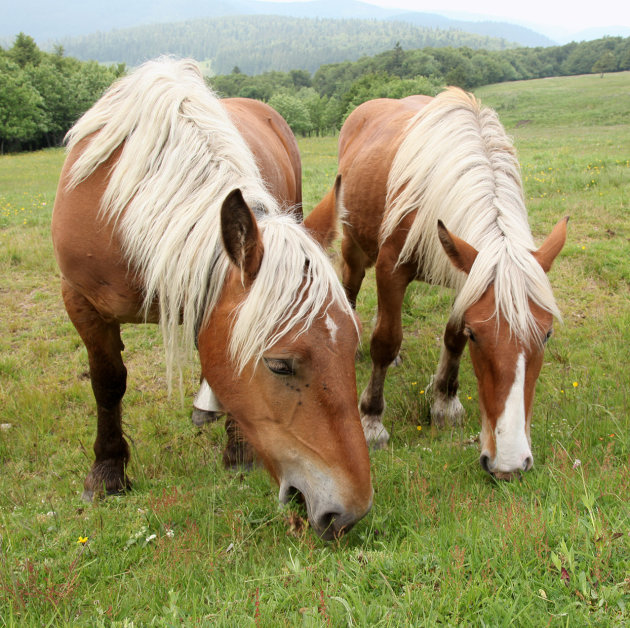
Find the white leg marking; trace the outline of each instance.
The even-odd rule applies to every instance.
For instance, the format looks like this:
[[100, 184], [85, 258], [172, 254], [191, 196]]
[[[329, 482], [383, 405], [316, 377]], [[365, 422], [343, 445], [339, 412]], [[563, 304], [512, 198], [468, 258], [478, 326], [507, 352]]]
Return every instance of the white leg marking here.
[[193, 404], [197, 409], [208, 411], [223, 412], [223, 408], [214, 393], [205, 379], [203, 379], [199, 390], [194, 400]]
[[465, 411], [457, 395], [450, 397], [441, 394], [435, 391], [431, 405], [431, 420], [434, 425], [439, 428], [443, 428], [447, 425], [452, 426], [458, 426], [462, 424]]
[[384, 449], [387, 445], [389, 438], [389, 434], [382, 422], [382, 415], [363, 415], [361, 418], [363, 429], [367, 444], [373, 449]]
[[205, 379], [203, 379], [199, 390], [193, 402], [193, 410], [191, 419], [194, 425], [199, 426], [218, 420], [224, 411], [219, 401]]

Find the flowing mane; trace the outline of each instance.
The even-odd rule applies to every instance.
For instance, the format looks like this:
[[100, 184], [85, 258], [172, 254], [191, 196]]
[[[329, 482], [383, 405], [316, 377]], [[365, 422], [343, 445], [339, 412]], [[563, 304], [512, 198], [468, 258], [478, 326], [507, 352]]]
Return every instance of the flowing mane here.
[[[459, 320], [471, 304], [478, 300], [490, 284], [494, 283], [497, 312], [504, 315], [514, 333], [525, 342], [540, 339], [540, 333], [529, 307], [528, 299], [560, 319], [560, 314], [547, 276], [531, 253], [536, 248], [529, 227], [516, 151], [494, 111], [481, 105], [472, 95], [451, 87], [440, 94], [410, 121], [405, 138], [397, 152], [388, 179], [386, 214], [381, 230], [381, 242], [389, 236], [408, 213], [417, 211], [397, 263], [417, 260], [428, 282], [455, 288], [458, 292], [452, 314]], [[449, 230], [476, 248], [479, 253], [469, 275], [456, 271], [444, 252], [437, 235], [437, 219], [442, 220]]]
[[192, 348], [202, 316], [207, 318], [217, 302], [230, 264], [221, 242], [220, 211], [224, 199], [232, 189], [240, 188], [250, 207], [255, 208], [265, 249], [262, 265], [245, 302], [234, 318], [230, 348], [240, 371], [251, 358], [260, 358], [263, 352], [277, 341], [281, 330], [297, 329], [297, 334], [308, 329], [329, 298], [350, 313], [348, 301], [324, 252], [295, 220], [284, 213], [266, 189], [251, 152], [218, 99], [207, 86], [195, 62], [163, 59], [146, 63], [133, 74], [118, 81], [73, 127], [67, 137], [69, 151], [87, 137], [87, 145], [71, 169], [70, 189], [86, 179], [122, 146], [102, 200], [101, 217], [117, 224], [127, 262], [143, 280], [145, 313], [157, 301], [166, 351], [168, 375], [179, 361], [182, 345], [185, 350]]

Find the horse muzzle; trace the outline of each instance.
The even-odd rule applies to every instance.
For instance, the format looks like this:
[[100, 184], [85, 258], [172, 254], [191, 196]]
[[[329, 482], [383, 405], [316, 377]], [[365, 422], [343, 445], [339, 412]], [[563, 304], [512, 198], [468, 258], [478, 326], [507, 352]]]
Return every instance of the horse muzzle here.
[[371, 497], [366, 507], [356, 508], [342, 505], [341, 500], [336, 499], [332, 491], [312, 491], [306, 486], [302, 489], [294, 484], [283, 480], [280, 485], [279, 496], [280, 503], [287, 504], [297, 493], [304, 498], [309, 522], [316, 533], [324, 540], [329, 541], [339, 538], [348, 531], [363, 517], [368, 513], [372, 505]]
[[482, 468], [488, 473], [497, 479], [502, 480], [511, 480], [519, 476], [523, 472], [529, 471], [533, 466], [533, 457], [530, 450], [520, 455], [514, 460], [502, 460], [497, 455], [494, 459], [486, 452], [482, 452], [479, 461]]

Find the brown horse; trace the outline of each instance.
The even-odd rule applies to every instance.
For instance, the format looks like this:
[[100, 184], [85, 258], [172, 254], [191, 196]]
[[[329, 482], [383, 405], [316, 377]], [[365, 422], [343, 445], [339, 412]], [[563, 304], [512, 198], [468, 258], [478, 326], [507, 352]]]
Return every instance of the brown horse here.
[[[387, 367], [396, 359], [402, 340], [401, 307], [408, 283], [416, 279], [453, 288], [458, 292], [445, 333], [440, 362], [433, 380], [432, 421], [439, 426], [460, 422], [464, 410], [457, 397], [459, 361], [467, 341], [477, 379], [482, 423], [480, 465], [500, 479], [532, 467], [530, 429], [534, 388], [542, 364], [544, 344], [551, 334], [553, 317], [559, 314], [546, 273], [565, 242], [567, 218], [560, 221], [540, 248], [535, 250], [525, 208], [519, 167], [514, 148], [493, 110], [481, 107], [474, 97], [452, 87], [436, 97], [414, 96], [400, 100], [378, 99], [360, 105], [348, 118], [341, 131], [339, 141], [339, 169], [343, 186], [343, 283], [350, 301], [354, 305], [367, 267], [375, 265], [378, 299], [378, 314], [371, 341], [372, 373], [359, 405], [366, 438], [376, 446], [384, 446], [389, 437], [381, 422], [385, 406], [383, 390]], [[313, 224], [332, 211], [336, 194], [329, 193], [313, 211]]]
[[97, 409], [96, 459], [85, 483], [85, 497], [125, 490], [130, 484], [125, 472], [130, 452], [122, 432], [121, 403], [126, 385], [120, 329], [122, 323], [160, 322], [170, 374], [183, 350], [198, 345], [202, 373], [221, 404], [280, 486], [280, 500], [286, 502], [295, 491], [302, 493], [312, 527], [326, 539], [346, 531], [370, 509], [372, 498], [369, 459], [356, 405], [354, 358], [358, 336], [354, 315], [325, 253], [293, 216], [286, 213], [266, 187], [260, 172], [266, 173], [277, 197], [292, 202], [300, 181], [291, 175], [274, 183], [269, 173], [286, 159], [272, 152], [274, 141], [254, 144], [255, 156], [243, 138], [263, 138], [271, 113], [266, 107], [252, 106], [264, 115], [247, 115], [244, 100], [229, 111], [207, 88], [194, 62], [164, 60], [145, 64], [132, 75], [117, 82], [69, 133], [69, 154], [61, 175], [52, 223], [54, 247], [62, 275], [62, 290], [65, 308], [86, 346]]

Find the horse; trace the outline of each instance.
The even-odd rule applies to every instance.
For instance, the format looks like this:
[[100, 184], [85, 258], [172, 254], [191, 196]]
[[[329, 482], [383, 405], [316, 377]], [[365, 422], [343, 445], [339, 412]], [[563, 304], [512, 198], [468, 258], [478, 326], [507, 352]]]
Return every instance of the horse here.
[[405, 291], [413, 279], [454, 289], [456, 296], [444, 335], [439, 363], [432, 382], [431, 422], [438, 427], [460, 424], [465, 411], [457, 396], [460, 358], [467, 343], [477, 381], [481, 417], [480, 462], [483, 469], [498, 478], [508, 479], [533, 467], [530, 433], [534, 388], [542, 366], [544, 346], [551, 334], [553, 318], [561, 318], [547, 274], [565, 242], [568, 217], [560, 220], [537, 250], [529, 227], [516, 151], [494, 111], [458, 88], [449, 88], [435, 96], [411, 96], [399, 100], [376, 99], [358, 106], [345, 121], [339, 136], [339, 175], [342, 181], [342, 194], [328, 193], [313, 210], [313, 223], [334, 211], [342, 211], [343, 284], [353, 308], [367, 267], [375, 266], [378, 306], [370, 347], [372, 366], [370, 379], [360, 398], [360, 413], [367, 441], [375, 448], [386, 446], [389, 436], [382, 423], [385, 406], [383, 387], [388, 367], [397, 358], [402, 340], [401, 310]]
[[[279, 169], [272, 143], [263, 141], [269, 108], [254, 105], [264, 116], [243, 114], [251, 106], [239, 100], [230, 111], [207, 86], [195, 61], [162, 59], [149, 62], [114, 84], [68, 133], [68, 154], [62, 170], [52, 218], [52, 238], [61, 276], [63, 304], [86, 347], [97, 412], [95, 460], [84, 484], [84, 498], [89, 500], [131, 488], [126, 469], [131, 454], [122, 429], [121, 401], [126, 389], [126, 370], [122, 358], [121, 324], [160, 323], [169, 380], [182, 355], [197, 346], [202, 376], [279, 486], [279, 500], [285, 503], [297, 492], [303, 496], [310, 525], [324, 539], [337, 538], [368, 512], [373, 501], [369, 457], [358, 413], [354, 359], [359, 334], [357, 321], [326, 253], [294, 216], [282, 208], [260, 173]], [[293, 199], [295, 182], [286, 182], [286, 199]]]

